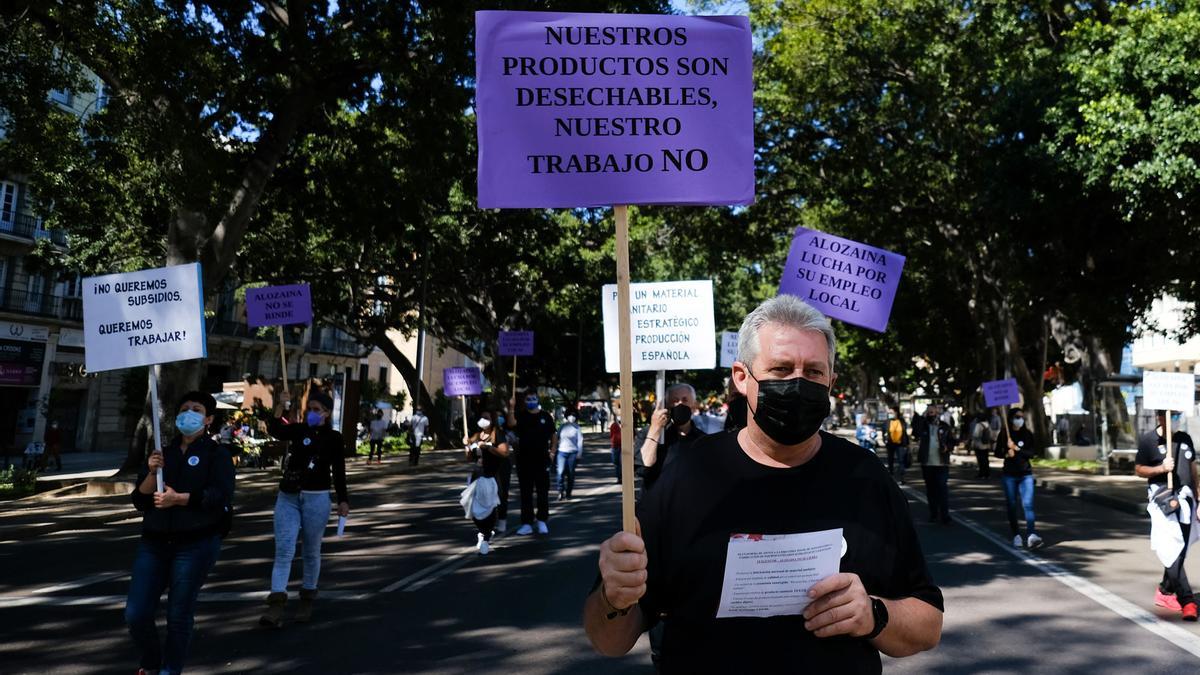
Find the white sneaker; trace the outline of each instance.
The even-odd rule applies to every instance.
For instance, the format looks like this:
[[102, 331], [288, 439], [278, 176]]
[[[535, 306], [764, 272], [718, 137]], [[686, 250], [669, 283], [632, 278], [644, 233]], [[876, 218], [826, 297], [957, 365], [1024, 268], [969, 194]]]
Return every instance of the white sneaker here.
[[495, 525], [494, 532], [501, 534], [505, 533], [507, 529], [506, 521], [502, 520], [498, 520]]
[[490, 550], [489, 542], [485, 539], [482, 533], [477, 534], [478, 539], [477, 544], [477, 549], [480, 555], [487, 555]]
[[516, 532], [517, 535], [529, 535], [533, 533], [533, 529], [531, 525], [527, 523], [520, 526]]
[[1043, 541], [1041, 537], [1035, 533], [1029, 535], [1028, 540], [1028, 547], [1031, 549], [1039, 548], [1043, 543]]
[[1021, 548], [1024, 544], [1021, 535], [1015, 535], [1013, 539], [1013, 543], [1014, 547]]
[[536, 526], [538, 534], [544, 535], [549, 533], [547, 524], [544, 521], [538, 520], [536, 522]]

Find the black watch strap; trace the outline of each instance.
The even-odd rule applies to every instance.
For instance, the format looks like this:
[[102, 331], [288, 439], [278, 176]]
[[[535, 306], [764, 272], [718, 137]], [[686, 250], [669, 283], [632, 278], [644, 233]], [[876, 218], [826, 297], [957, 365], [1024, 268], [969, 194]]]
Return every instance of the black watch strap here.
[[871, 596], [872, 609], [872, 613], [874, 620], [874, 627], [871, 632], [863, 638], [870, 640], [878, 636], [886, 627], [889, 620], [889, 616], [887, 608], [884, 602], [879, 598]]

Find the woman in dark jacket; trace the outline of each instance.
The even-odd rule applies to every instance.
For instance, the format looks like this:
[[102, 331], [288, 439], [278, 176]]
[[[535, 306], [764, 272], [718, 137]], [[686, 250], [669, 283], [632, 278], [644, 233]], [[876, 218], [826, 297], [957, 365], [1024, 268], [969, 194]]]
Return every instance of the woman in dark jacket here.
[[[211, 395], [201, 392], [190, 392], [181, 398], [175, 423], [178, 433], [162, 452], [153, 452], [141, 469], [131, 498], [136, 508], [144, 513], [143, 531], [134, 562], [124, 616], [130, 633], [141, 652], [140, 673], [181, 673], [187, 652], [198, 594], [219, 553], [221, 538], [228, 530], [234, 484], [234, 469], [229, 453], [206, 434], [217, 404]], [[166, 643], [160, 642], [155, 617], [163, 590], [168, 589]], [[157, 492], [157, 469], [163, 469], [164, 489]]]
[[309, 394], [304, 422], [291, 424], [281, 419], [270, 419], [267, 430], [275, 438], [289, 442], [274, 513], [275, 554], [267, 612], [260, 618], [260, 624], [277, 628], [282, 626], [288, 584], [298, 536], [302, 541], [303, 575], [299, 608], [293, 620], [300, 622], [311, 620], [312, 606], [317, 595], [322, 537], [331, 512], [330, 487], [336, 491], [340, 517], [349, 514], [342, 435], [329, 424], [334, 402], [326, 393], [315, 391]]

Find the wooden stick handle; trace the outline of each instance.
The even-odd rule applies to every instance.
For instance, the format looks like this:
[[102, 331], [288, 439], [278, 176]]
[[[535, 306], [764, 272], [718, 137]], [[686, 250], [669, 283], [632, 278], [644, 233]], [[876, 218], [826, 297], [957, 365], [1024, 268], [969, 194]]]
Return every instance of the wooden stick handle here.
[[[152, 431], [154, 440], [155, 452], [162, 453], [160, 424], [161, 410], [158, 388], [158, 380], [155, 365], [150, 365], [149, 370], [149, 383], [152, 411]], [[157, 492], [164, 492], [164, 482], [163, 471], [160, 467], [156, 472]]]
[[460, 395], [460, 398], [462, 406], [463, 416], [462, 414], [463, 424], [462, 422], [463, 427], [464, 441], [469, 438], [468, 428], [466, 395]]
[[283, 391], [287, 392], [289, 388], [288, 386], [287, 373], [287, 365], [283, 330], [283, 326], [278, 326], [277, 328], [279, 340], [281, 365], [281, 371], [283, 386]]
[[[1164, 429], [1167, 456], [1176, 459], [1172, 454], [1171, 410], [1165, 410]], [[1175, 472], [1173, 468], [1167, 475], [1168, 489], [1174, 490], [1174, 482], [1173, 480]]]
[[633, 394], [630, 314], [631, 316], [628, 207], [624, 205], [615, 205], [614, 210], [616, 225], [616, 255], [618, 298], [618, 317], [621, 406], [622, 415], [621, 434], [622, 445], [621, 454], [622, 530], [636, 534], [637, 528], [635, 512], [633, 447], [634, 443], [633, 424], [634, 407]]

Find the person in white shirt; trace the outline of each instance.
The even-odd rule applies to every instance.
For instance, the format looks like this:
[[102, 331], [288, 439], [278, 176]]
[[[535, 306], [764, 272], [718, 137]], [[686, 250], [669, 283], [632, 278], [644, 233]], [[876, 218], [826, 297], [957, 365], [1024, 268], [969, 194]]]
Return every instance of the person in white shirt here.
[[382, 410], [376, 408], [373, 418], [369, 423], [369, 447], [368, 464], [377, 452], [379, 454], [375, 463], [381, 463], [383, 455], [383, 447], [385, 434], [388, 427], [388, 421], [384, 418]]
[[559, 500], [570, 499], [573, 490], [575, 479], [575, 468], [583, 447], [583, 436], [574, 414], [567, 414], [565, 423], [558, 430], [558, 445], [556, 455], [557, 478], [558, 496]]
[[419, 458], [424, 437], [429, 424], [429, 418], [425, 416], [421, 408], [416, 407], [410, 421], [411, 428], [409, 464], [414, 466], [419, 463]]

